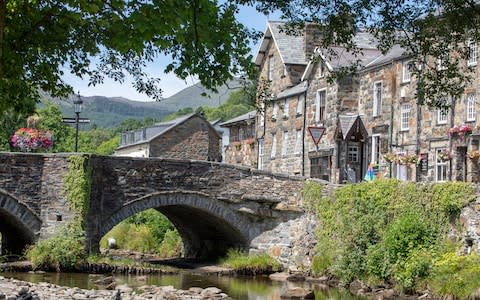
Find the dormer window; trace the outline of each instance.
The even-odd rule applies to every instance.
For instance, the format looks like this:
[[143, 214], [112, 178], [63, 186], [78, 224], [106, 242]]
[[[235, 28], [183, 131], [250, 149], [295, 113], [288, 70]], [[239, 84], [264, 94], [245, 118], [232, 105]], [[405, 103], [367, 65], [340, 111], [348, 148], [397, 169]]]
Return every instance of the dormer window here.
[[411, 66], [411, 61], [404, 61], [402, 65], [402, 82], [405, 83], [410, 82], [411, 78], [410, 68]]

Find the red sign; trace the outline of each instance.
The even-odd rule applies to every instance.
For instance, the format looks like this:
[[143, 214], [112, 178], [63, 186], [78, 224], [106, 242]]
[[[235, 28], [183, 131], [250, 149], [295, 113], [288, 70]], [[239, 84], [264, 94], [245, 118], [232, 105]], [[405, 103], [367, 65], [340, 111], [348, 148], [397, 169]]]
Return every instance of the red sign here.
[[326, 129], [325, 127], [318, 127], [310, 126], [309, 125], [308, 130], [316, 146], [318, 144]]

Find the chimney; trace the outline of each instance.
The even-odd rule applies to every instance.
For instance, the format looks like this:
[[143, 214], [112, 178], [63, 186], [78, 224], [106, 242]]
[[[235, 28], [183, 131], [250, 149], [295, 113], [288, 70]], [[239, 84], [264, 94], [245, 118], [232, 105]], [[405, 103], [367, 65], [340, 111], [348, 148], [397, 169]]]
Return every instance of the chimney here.
[[308, 62], [309, 59], [310, 61], [311, 56], [312, 56], [316, 47], [320, 46], [322, 36], [321, 27], [319, 24], [311, 23], [306, 23], [305, 26], [304, 42], [305, 56]]

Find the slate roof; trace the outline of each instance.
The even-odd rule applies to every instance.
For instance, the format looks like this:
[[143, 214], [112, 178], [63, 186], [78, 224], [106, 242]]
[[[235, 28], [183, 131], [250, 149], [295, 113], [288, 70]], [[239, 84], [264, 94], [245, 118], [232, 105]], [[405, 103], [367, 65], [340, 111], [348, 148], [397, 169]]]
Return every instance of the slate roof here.
[[279, 51], [282, 60], [284, 64], [292, 64], [305, 65], [309, 62], [305, 54], [304, 34], [296, 35], [290, 35], [281, 28], [286, 22], [278, 21], [267, 21], [267, 28], [265, 32], [255, 60], [256, 65], [260, 65], [263, 59], [266, 50], [270, 40], [273, 40]]
[[235, 123], [242, 122], [247, 120], [254, 119], [256, 116], [256, 112], [255, 110], [229, 120], [225, 122], [220, 124], [221, 127], [226, 127], [231, 126]]
[[305, 81], [303, 81], [298, 84], [281, 92], [277, 95], [277, 99], [280, 99], [295, 95], [300, 94], [306, 91], [308, 87], [308, 83]]
[[366, 69], [367, 68], [378, 66], [387, 63], [405, 56], [405, 49], [402, 48], [398, 45], [394, 45], [390, 51], [385, 54], [381, 54], [374, 60], [365, 65]]

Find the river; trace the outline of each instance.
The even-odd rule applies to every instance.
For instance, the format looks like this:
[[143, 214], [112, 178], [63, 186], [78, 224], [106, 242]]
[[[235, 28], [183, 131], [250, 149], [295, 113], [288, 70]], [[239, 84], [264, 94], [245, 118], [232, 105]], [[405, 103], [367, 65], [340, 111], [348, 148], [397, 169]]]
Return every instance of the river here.
[[[243, 300], [259, 300], [264, 299], [273, 300], [280, 299], [280, 295], [290, 288], [295, 287], [301, 287], [315, 289], [315, 299], [344, 300], [359, 300], [364, 298], [354, 297], [347, 292], [336, 289], [321, 289], [307, 282], [301, 283], [271, 281], [266, 276], [248, 277], [240, 277], [194, 274], [183, 271], [174, 275], [147, 275], [143, 276], [127, 275], [115, 275], [115, 281], [119, 284], [126, 284], [133, 288], [148, 285], [166, 286], [170, 285], [178, 289], [187, 289], [191, 287], [199, 287], [204, 288], [213, 286], [221, 289], [234, 299]], [[77, 287], [85, 289], [93, 289], [98, 288], [94, 282], [104, 275], [99, 275], [76, 273], [28, 273], [16, 272], [12, 273], [6, 272], [0, 275], [9, 278], [11, 277], [22, 280], [36, 283], [41, 282], [47, 282], [70, 287]]]

